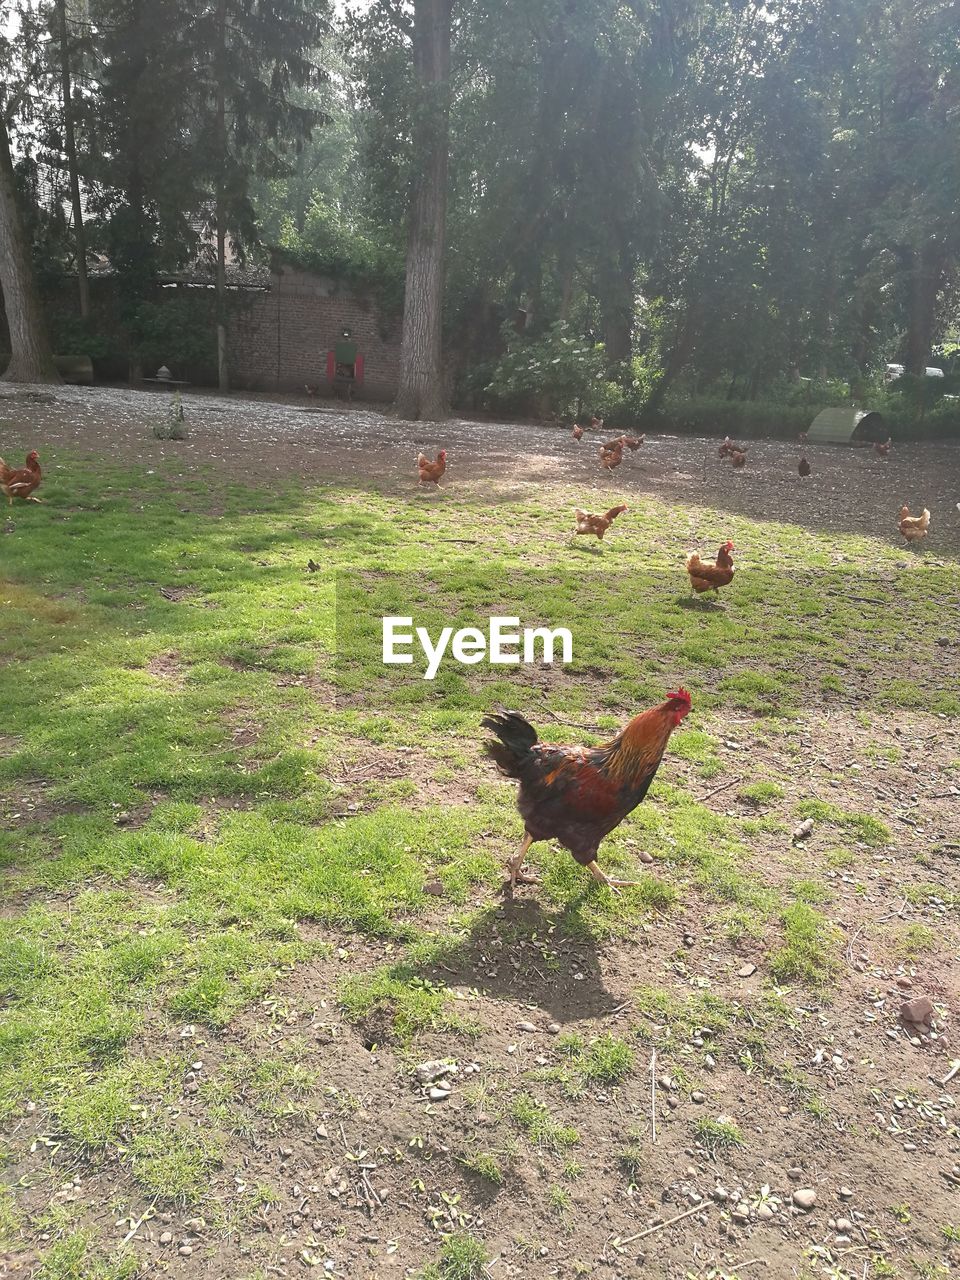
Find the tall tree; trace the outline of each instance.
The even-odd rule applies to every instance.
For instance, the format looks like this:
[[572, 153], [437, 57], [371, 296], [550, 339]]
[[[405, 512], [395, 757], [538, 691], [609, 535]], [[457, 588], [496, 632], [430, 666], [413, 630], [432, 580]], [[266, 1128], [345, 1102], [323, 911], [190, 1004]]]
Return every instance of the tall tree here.
[[0, 109], [0, 283], [11, 343], [11, 360], [3, 377], [8, 382], [60, 382], [59, 375], [55, 369], [33, 272], [29, 244], [24, 233], [16, 196], [16, 189], [6, 121]]
[[54, 34], [59, 59], [65, 154], [67, 163], [73, 215], [76, 269], [77, 273], [80, 314], [85, 319], [89, 316], [90, 308], [83, 206], [81, 196], [77, 150], [72, 81], [72, 56], [75, 43], [70, 36], [67, 13], [67, 0], [55, 0], [53, 15], [55, 19]]
[[328, 26], [327, 0], [214, 0], [200, 9], [187, 34], [200, 72], [196, 85], [199, 144], [210, 171], [215, 239], [219, 382], [221, 390], [228, 390], [226, 268], [228, 238], [238, 256], [257, 241], [257, 227], [251, 192], [257, 180], [280, 178], [290, 172], [288, 156], [302, 147], [323, 115], [302, 91], [316, 89], [324, 77], [315, 60]]
[[[22, 108], [27, 96], [27, 80], [23, 78], [18, 85], [4, 78], [0, 83], [0, 289], [11, 342], [11, 359], [3, 379], [14, 382], [56, 382], [60, 380], [54, 364], [34, 274], [29, 241], [25, 233], [19, 206], [10, 144], [9, 123]], [[9, 67], [12, 56], [9, 13], [6, 6], [0, 2], [0, 59]], [[29, 49], [28, 56], [37, 52]]]
[[449, 141], [450, 75], [452, 0], [414, 0], [411, 36], [414, 71], [421, 98], [411, 123], [415, 164], [410, 205], [399, 385], [395, 408], [403, 418], [436, 420], [445, 416], [446, 398], [442, 362], [442, 328]]

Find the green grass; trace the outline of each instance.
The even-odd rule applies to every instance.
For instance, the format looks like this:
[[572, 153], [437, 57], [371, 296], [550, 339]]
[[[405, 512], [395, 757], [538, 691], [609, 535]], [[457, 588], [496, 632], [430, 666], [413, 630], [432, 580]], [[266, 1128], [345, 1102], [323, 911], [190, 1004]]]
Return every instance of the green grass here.
[[[495, 520], [487, 497], [468, 488], [434, 503], [355, 485], [232, 484], [210, 466], [181, 471], [175, 459], [126, 468], [62, 451], [45, 484], [46, 507], [15, 511], [0, 578], [0, 863], [6, 911], [0, 922], [0, 1120], [11, 1121], [31, 1099], [68, 1159], [122, 1170], [140, 1196], [200, 1206], [236, 1173], [230, 1135], [262, 1133], [350, 1103], [294, 1054], [266, 1048], [276, 1022], [269, 1001], [295, 971], [360, 938], [376, 959], [344, 962], [325, 995], [364, 1040], [416, 1053], [425, 1035], [465, 1042], [477, 1030], [458, 967], [483, 978], [491, 936], [498, 954], [522, 945], [560, 982], [572, 943], [587, 953], [690, 920], [718, 954], [745, 936], [766, 947], [774, 981], [830, 987], [839, 951], [825, 885], [803, 866], [771, 878], [764, 850], [794, 817], [811, 816], [828, 830], [827, 864], [842, 867], [891, 841], [879, 819], [808, 798], [787, 815], [782, 786], [729, 750], [727, 733], [796, 756], [810, 701], [880, 726], [902, 707], [960, 717], [937, 640], [958, 614], [955, 564], [908, 567], [893, 542], [709, 510], [697, 518], [754, 555], [717, 610], [685, 606], [682, 560], [690, 512], [652, 497], [632, 505], [630, 530], [600, 556], [572, 546], [557, 509], [582, 495], [532, 488], [500, 497]], [[693, 690], [694, 707], [645, 803], [601, 845], [601, 865], [640, 884], [617, 896], [596, 887], [563, 849], [535, 846], [536, 914], [510, 936], [499, 917], [501, 862], [521, 837], [512, 788], [478, 760], [480, 714], [502, 701], [527, 714], [546, 740], [596, 742], [680, 681]], [[572, 626], [575, 664], [541, 684], [495, 668], [444, 666], [430, 685], [380, 661], [380, 615], [412, 611], [428, 627], [500, 613]], [[655, 970], [636, 994], [637, 1031], [691, 1076], [718, 1045], [770, 1069], [743, 1027], [762, 1014], [695, 986], [699, 967], [681, 954], [665, 982]], [[566, 1041], [557, 1071], [562, 1093], [631, 1087], [641, 1073], [630, 1033]], [[38, 1273], [53, 1280], [121, 1280], [131, 1263], [94, 1234], [59, 1221]], [[513, 1125], [547, 1157], [576, 1146], [580, 1136], [528, 1092], [503, 1104]], [[484, 1248], [465, 1233], [447, 1241], [431, 1275], [450, 1280], [479, 1276]], [[182, 1073], [213, 1044], [226, 1045], [202, 1079], [194, 1122], [183, 1113]], [[861, 679], [900, 649], [911, 635], [912, 678]], [[16, 1236], [23, 1222], [20, 1187], [0, 1196], [0, 1235]], [[469, 1148], [463, 1164], [494, 1187], [501, 1157]], [[905, 887], [911, 902], [955, 901], [932, 882]], [[927, 949], [925, 934], [903, 932], [897, 953], [911, 960]], [[696, 798], [743, 773], [738, 792]], [[758, 813], [727, 815], [734, 794]], [[289, 1012], [292, 1023], [319, 1015], [313, 1006]], [[877, 747], [873, 759], [895, 761], [895, 748]], [[311, 554], [325, 571], [304, 572]], [[863, 589], [865, 563], [878, 577]]]
[[872, 816], [847, 812], [832, 803], [808, 798], [797, 805], [795, 811], [798, 817], [802, 819], [811, 818], [818, 822], [824, 822], [839, 828], [849, 837], [872, 847], [879, 847], [889, 843], [891, 839], [890, 829], [882, 821]]
[[489, 1256], [482, 1242], [468, 1233], [455, 1233], [448, 1237], [441, 1248], [439, 1261], [426, 1268], [421, 1274], [421, 1280], [479, 1280], [485, 1274], [485, 1265]]
[[522, 1092], [514, 1101], [511, 1107], [511, 1116], [532, 1143], [556, 1151], [575, 1145], [580, 1142], [580, 1136], [575, 1128], [557, 1123], [551, 1116], [547, 1105]]
[[769, 781], [760, 781], [746, 784], [738, 789], [737, 798], [758, 808], [771, 804], [784, 797], [784, 790], [779, 784]]
[[730, 1119], [715, 1119], [707, 1117], [700, 1117], [695, 1124], [694, 1129], [698, 1142], [713, 1156], [720, 1152], [743, 1145], [743, 1134], [738, 1125]]
[[817, 987], [826, 985], [836, 972], [839, 964], [838, 953], [838, 931], [805, 901], [798, 901], [784, 911], [781, 918], [784, 930], [784, 944], [769, 956], [769, 968], [773, 977], [780, 983], [801, 982]]

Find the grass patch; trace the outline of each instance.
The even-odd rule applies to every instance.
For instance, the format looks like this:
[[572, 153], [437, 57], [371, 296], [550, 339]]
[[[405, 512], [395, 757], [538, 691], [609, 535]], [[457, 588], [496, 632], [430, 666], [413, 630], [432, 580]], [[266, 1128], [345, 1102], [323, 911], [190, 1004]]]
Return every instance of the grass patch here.
[[880, 820], [870, 815], [859, 814], [848, 812], [830, 802], [813, 799], [807, 799], [796, 805], [795, 813], [802, 819], [809, 818], [838, 827], [852, 838], [872, 847], [880, 847], [889, 843], [892, 837], [889, 828]]
[[737, 796], [743, 802], [760, 808], [782, 799], [785, 793], [780, 785], [771, 781], [760, 781], [753, 783], [747, 784], [738, 789]]
[[928, 926], [917, 923], [911, 923], [895, 931], [893, 942], [893, 951], [907, 961], [915, 961], [924, 955], [937, 950], [938, 945], [936, 932]]
[[769, 957], [769, 970], [777, 982], [786, 983], [799, 981], [815, 987], [825, 986], [837, 971], [839, 963], [837, 955], [838, 931], [806, 902], [798, 901], [786, 909], [781, 916], [786, 941]]
[[454, 1233], [445, 1240], [441, 1249], [439, 1261], [425, 1268], [421, 1274], [421, 1280], [480, 1280], [485, 1274], [485, 1267], [489, 1256], [481, 1240], [468, 1233]]
[[575, 1128], [559, 1124], [553, 1120], [547, 1106], [526, 1093], [522, 1093], [513, 1102], [510, 1113], [512, 1117], [532, 1143], [556, 1151], [576, 1145], [580, 1140], [580, 1135]]
[[743, 1135], [738, 1125], [731, 1119], [700, 1117], [695, 1124], [694, 1129], [697, 1141], [707, 1150], [711, 1157], [715, 1157], [717, 1153], [743, 1145]]

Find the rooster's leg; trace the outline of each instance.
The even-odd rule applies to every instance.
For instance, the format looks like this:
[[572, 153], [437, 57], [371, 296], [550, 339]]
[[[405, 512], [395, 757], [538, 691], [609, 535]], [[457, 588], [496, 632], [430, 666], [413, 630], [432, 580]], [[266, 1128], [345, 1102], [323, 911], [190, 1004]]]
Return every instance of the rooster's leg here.
[[602, 884], [615, 891], [617, 888], [626, 887], [635, 887], [639, 882], [634, 881], [610, 878], [599, 866], [595, 860], [587, 865], [587, 869], [598, 883]]
[[529, 833], [525, 833], [521, 846], [514, 858], [509, 861], [507, 865], [510, 889], [514, 889], [518, 876], [522, 882], [533, 882], [530, 878], [521, 873], [522, 863], [533, 840]]

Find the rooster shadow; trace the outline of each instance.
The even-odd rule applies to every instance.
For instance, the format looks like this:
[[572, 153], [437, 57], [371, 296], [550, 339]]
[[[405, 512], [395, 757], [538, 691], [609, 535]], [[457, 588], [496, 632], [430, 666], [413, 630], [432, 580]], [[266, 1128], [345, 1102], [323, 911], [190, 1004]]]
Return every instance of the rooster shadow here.
[[536, 898], [509, 896], [482, 909], [464, 939], [458, 939], [440, 963], [425, 965], [422, 976], [444, 982], [446, 986], [462, 986], [500, 1001], [524, 1007], [536, 1006], [560, 1025], [613, 1012], [623, 1000], [605, 988], [596, 944], [580, 923], [580, 914], [593, 889], [589, 887], [563, 910], [547, 912]]

